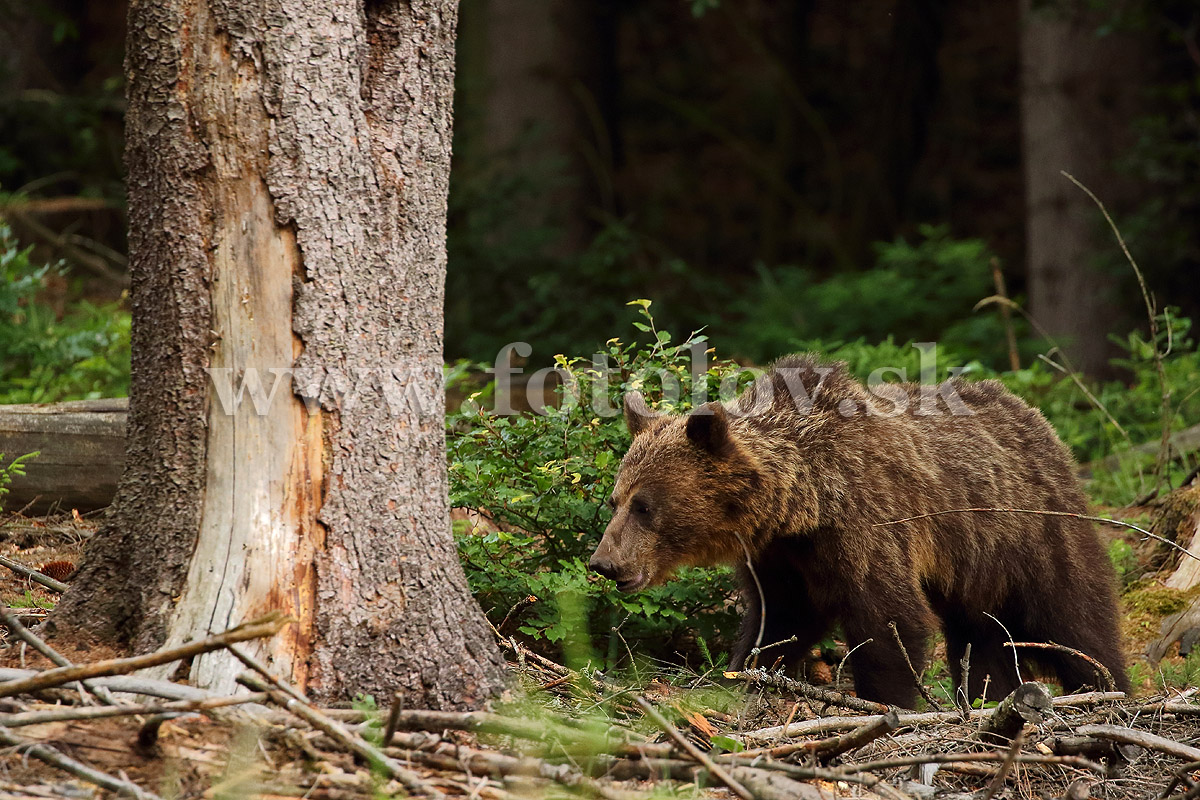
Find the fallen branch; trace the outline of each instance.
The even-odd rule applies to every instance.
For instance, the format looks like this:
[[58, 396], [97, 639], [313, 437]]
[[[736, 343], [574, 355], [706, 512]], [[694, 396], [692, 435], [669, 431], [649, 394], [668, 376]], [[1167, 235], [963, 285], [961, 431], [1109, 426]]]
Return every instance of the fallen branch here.
[[744, 786], [685, 737], [648, 702], [642, 696], [634, 696], [633, 700], [653, 722], [657, 725], [690, 756], [705, 767], [708, 772], [744, 800], [755, 800], [755, 796]]
[[0, 728], [0, 743], [18, 748], [22, 752], [81, 779], [122, 796], [131, 797], [137, 800], [162, 800], [159, 796], [143, 789], [131, 782], [112, 776], [81, 763], [46, 745], [22, 739], [6, 729]]
[[[838, 771], [848, 774], [890, 769], [923, 764], [944, 764], [962, 762], [1002, 762], [1010, 756], [1008, 752], [960, 752], [956, 753], [929, 753], [844, 765]], [[1088, 770], [1103, 776], [1108, 774], [1107, 768], [1103, 765], [1082, 757], [1018, 753], [1014, 758], [1015, 762], [1035, 764], [1056, 765]]]
[[[195, 687], [137, 676], [119, 675], [89, 679], [90, 684], [105, 687], [111, 691], [157, 697], [173, 700], [200, 700], [209, 699], [217, 696], [210, 692]], [[8, 682], [30, 678], [44, 673], [35, 670], [0, 667], [0, 681]]]
[[[839, 716], [822, 718], [791, 723], [785, 730], [783, 726], [768, 727], [738, 734], [742, 741], [769, 741], [774, 739], [805, 735], [821, 734], [854, 729], [872, 718], [859, 716]], [[902, 713], [897, 715], [900, 727], [913, 727], [933, 725], [949, 722], [964, 722], [960, 712], [956, 711], [939, 712]], [[1100, 702], [1124, 699], [1125, 695], [1120, 692], [1105, 693], [1090, 692], [1052, 698], [1052, 706], [1056, 708], [1093, 705]], [[982, 719], [993, 714], [993, 709], [972, 709], [967, 720]]]
[[273, 688], [256, 674], [244, 673], [238, 676], [238, 682], [254, 691], [267, 693], [272, 701], [327, 735], [353, 753], [382, 770], [413, 792], [427, 797], [440, 797], [443, 793], [437, 788], [378, 749], [310, 705], [306, 699], [297, 699], [295, 690], [289, 692]]
[[899, 716], [894, 708], [881, 716], [868, 718], [867, 722], [847, 733], [820, 740], [791, 743], [774, 747], [757, 749], [728, 754], [720, 759], [729, 761], [751, 759], [765, 756], [778, 759], [800, 752], [811, 753], [820, 760], [827, 761], [843, 753], [860, 748], [874, 740], [895, 730], [899, 725]]
[[1052, 708], [1052, 699], [1047, 688], [1038, 682], [1030, 681], [1021, 684], [999, 703], [982, 725], [979, 732], [979, 738], [987, 742], [1005, 744], [1015, 739], [1026, 724], [1036, 724], [1041, 723]]
[[269, 698], [265, 693], [253, 693], [226, 697], [152, 704], [128, 705], [116, 705], [80, 708], [63, 707], [45, 711], [31, 711], [0, 715], [0, 727], [10, 728], [64, 721], [77, 721], [116, 717], [181, 712], [200, 712], [225, 707], [264, 702]]
[[[41, 654], [57, 666], [64, 667], [72, 666], [71, 662], [56, 651], [22, 624], [16, 615], [3, 608], [0, 612], [0, 619], [10, 632]], [[86, 691], [97, 695], [106, 703], [112, 705], [116, 702], [106, 688], [94, 686], [88, 682], [80, 680], [79, 687], [80, 695], [86, 699]]]
[[1079, 650], [1063, 645], [1052, 642], [1007, 642], [1004, 647], [1047, 649], [1065, 653], [1081, 659], [1089, 663], [1103, 679], [1106, 685], [1105, 691], [1117, 691], [1117, 685], [1110, 671], [1103, 664], [1093, 657]]
[[1136, 745], [1190, 761], [1200, 761], [1200, 748], [1174, 741], [1158, 735], [1119, 726], [1100, 724], [1089, 724], [1078, 727], [1077, 733], [1086, 736], [1093, 736], [1118, 742]]
[[7, 557], [0, 555], [0, 565], [20, 575], [60, 594], [66, 592], [68, 585]]
[[723, 672], [723, 677], [730, 680], [747, 681], [758, 685], [786, 689], [808, 699], [857, 711], [869, 713], [886, 713], [891, 707], [887, 705], [846, 695], [840, 692], [811, 685], [805, 682], [792, 679], [778, 672], [770, 672], [762, 668], [750, 670]]
[[0, 697], [8, 697], [23, 693], [33, 692], [88, 678], [126, 674], [137, 670], [164, 664], [224, 648], [233, 643], [272, 636], [291, 620], [280, 613], [274, 612], [258, 620], [238, 626], [220, 634], [198, 641], [144, 655], [115, 659], [43, 671], [28, 678], [9, 681], [0, 684]]

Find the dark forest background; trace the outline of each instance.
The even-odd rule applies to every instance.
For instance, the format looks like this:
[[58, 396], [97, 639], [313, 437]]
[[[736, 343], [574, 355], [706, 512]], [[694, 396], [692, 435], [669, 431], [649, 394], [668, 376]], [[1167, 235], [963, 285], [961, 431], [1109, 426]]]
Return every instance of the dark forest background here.
[[[1200, 254], [1195, 233], [1200, 196], [1200, 7], [1186, 0], [832, 2], [828, 0], [462, 0], [446, 309], [446, 358], [490, 361], [503, 343], [523, 339], [534, 344], [533, 361], [548, 362], [555, 353], [585, 353], [630, 328], [633, 298], [653, 299], [656, 322], [680, 335], [703, 326], [725, 354], [756, 363], [814, 342], [938, 339], [961, 356], [1004, 368], [1010, 360], [998, 307], [972, 308], [996, 290], [997, 271], [1038, 328], [1015, 316], [1023, 361], [1053, 338], [1088, 372], [1112, 373], [1113, 335], [1146, 322], [1134, 276], [1093, 203], [1058, 173], [1072, 172], [1108, 204], [1158, 298], [1193, 318], [1200, 309]], [[125, 284], [122, 166], [124, 4], [59, 0], [3, 1], [0, 13], [0, 212], [21, 243], [35, 245], [35, 261], [65, 260], [67, 270], [46, 285], [64, 309], [78, 299], [119, 303]]]

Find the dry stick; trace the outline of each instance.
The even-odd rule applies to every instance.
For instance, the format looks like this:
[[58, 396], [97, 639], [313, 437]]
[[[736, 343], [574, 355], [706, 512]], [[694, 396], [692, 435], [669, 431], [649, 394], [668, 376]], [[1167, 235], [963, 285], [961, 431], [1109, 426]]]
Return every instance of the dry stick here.
[[[198, 700], [209, 699], [217, 695], [195, 687], [158, 680], [125, 675], [90, 679], [89, 683], [102, 686], [114, 692], [137, 694], [174, 700]], [[0, 667], [0, 681], [22, 679], [42, 674], [35, 670]]]
[[[26, 628], [13, 613], [7, 609], [0, 608], [0, 620], [9, 630], [13, 634], [32, 647], [56, 665], [62, 667], [72, 666], [71, 662]], [[87, 701], [87, 692], [89, 691], [101, 698], [104, 702], [114, 706], [116, 701], [105, 687], [96, 687], [85, 681], [79, 681], [80, 697]]]
[[1073, 655], [1086, 661], [1095, 668], [1106, 684], [1105, 691], [1117, 691], [1117, 686], [1111, 672], [1100, 662], [1093, 657], [1076, 649], [1052, 642], [1039, 643], [1029, 642], [1010, 642], [1004, 645], [1016, 648], [1032, 648], [1053, 650]]
[[38, 583], [43, 586], [59, 593], [65, 593], [68, 587], [65, 583], [56, 580], [38, 571], [7, 557], [0, 556], [0, 565], [9, 569], [14, 572]]
[[423, 796], [437, 797], [442, 795], [440, 790], [378, 749], [314, 708], [297, 692], [271, 688], [269, 684], [255, 674], [243, 673], [237, 679], [239, 683], [255, 691], [268, 693], [272, 701], [322, 732], [371, 764], [377, 766], [410, 790]]
[[1022, 730], [1013, 739], [1005, 758], [995, 776], [987, 788], [982, 800], [991, 800], [1003, 786], [1017, 758], [1024, 743], [1024, 731]]
[[1078, 727], [1077, 734], [1088, 736], [1094, 736], [1119, 742], [1137, 745], [1191, 761], [1200, 761], [1200, 749], [1150, 733], [1119, 726], [1099, 724], [1089, 724]]
[[[738, 733], [736, 737], [743, 741], [767, 741], [782, 737], [830, 733], [841, 730], [849, 730], [868, 722], [871, 718], [859, 716], [840, 716], [794, 722], [785, 730], [780, 726], [776, 726]], [[907, 727], [915, 727], [962, 721], [959, 711], [927, 712], [899, 714], [899, 725]], [[1126, 698], [1122, 692], [1105, 693], [1090, 692], [1052, 698], [1052, 707], [1075, 707]], [[989, 717], [994, 709], [973, 709], [967, 718], [973, 720]], [[1154, 708], [1160, 707], [1155, 703]]]
[[[1150, 332], [1150, 344], [1157, 375], [1160, 383], [1161, 404], [1160, 419], [1162, 429], [1160, 446], [1156, 461], [1155, 474], [1155, 493], [1160, 488], [1170, 447], [1171, 420], [1172, 416], [1170, 407], [1171, 391], [1166, 378], [1162, 352], [1158, 345], [1159, 328], [1154, 300], [1150, 294], [1141, 270], [1134, 259], [1123, 237], [1104, 204], [1091, 190], [1073, 176], [1065, 171], [1059, 172], [1084, 192], [1098, 207], [1112, 230], [1121, 249], [1132, 268], [1138, 281], [1147, 313]], [[1170, 336], [1170, 324], [1168, 319], [1168, 336]]]
[[650, 718], [657, 725], [690, 756], [705, 767], [709, 773], [718, 779], [743, 800], [755, 800], [755, 795], [751, 792], [685, 737], [643, 697], [635, 695], [632, 699]]
[[[1002, 319], [1005, 330], [1011, 370], [1015, 372], [1020, 371], [1020, 358], [1009, 304], [1001, 303], [1000, 307]], [[993, 257], [990, 262], [997, 296], [1009, 300], [1004, 278], [998, 258]]]
[[0, 744], [13, 746], [33, 757], [86, 781], [117, 794], [141, 800], [161, 800], [158, 795], [145, 790], [133, 783], [97, 770], [65, 755], [52, 747], [20, 738], [6, 729], [0, 728]]
[[728, 679], [740, 681], [744, 680], [763, 686], [768, 686], [790, 690], [808, 699], [857, 711], [868, 713], [885, 713], [890, 709], [888, 705], [846, 695], [839, 691], [826, 689], [784, 676], [780, 673], [773, 673], [763, 669], [724, 672], [722, 676]]
[[[993, 752], [961, 752], [957, 753], [932, 753], [898, 757], [870, 762], [855, 763], [842, 766], [839, 771], [848, 775], [929, 763], [982, 762], [1002, 762], [1009, 757], [1009, 753]], [[1107, 768], [1103, 765], [1080, 756], [1063, 756], [1019, 753], [1012, 759], [1019, 763], [1057, 765], [1089, 770], [1103, 776], [1108, 774]]]
[[1007, 508], [966, 508], [962, 509], [952, 509], [927, 513], [885, 522], [873, 523], [871, 527], [878, 527], [892, 525], [949, 514], [962, 513], [1011, 513], [1066, 517], [1109, 524], [1134, 530], [1147, 537], [1155, 539], [1176, 549], [1193, 559], [1200, 560], [1200, 556], [1196, 556], [1178, 544], [1138, 526], [1124, 521], [1069, 512]]
[[968, 642], [965, 647], [963, 655], [960, 661], [960, 684], [956, 691], [956, 704], [965, 719], [970, 713], [969, 682], [970, 658], [972, 644]]
[[382, 741], [385, 747], [391, 743], [394, 735], [396, 733], [402, 706], [403, 694], [399, 691], [395, 691], [392, 701], [384, 731]]
[[820, 740], [791, 743], [774, 747], [762, 748], [727, 754], [717, 757], [723, 762], [734, 762], [766, 756], [773, 758], [782, 758], [797, 752], [809, 752], [826, 761], [851, 750], [857, 749], [880, 737], [892, 732], [899, 726], [899, 716], [894, 708], [882, 716], [872, 717], [864, 724], [846, 733]]
[[202, 640], [148, 654], [126, 658], [110, 659], [92, 663], [53, 669], [38, 673], [28, 678], [10, 681], [0, 684], [0, 697], [7, 697], [58, 686], [73, 681], [96, 677], [126, 674], [137, 670], [164, 664], [227, 647], [233, 643], [272, 636], [291, 620], [276, 611], [259, 619]]
[[942, 707], [925, 687], [911, 660], [894, 621], [889, 621], [888, 625], [913, 678], [915, 686], [922, 697], [933, 709], [940, 711]]
[[113, 717], [181, 712], [199, 712], [224, 707], [253, 703], [261, 703], [268, 699], [267, 694], [255, 693], [195, 701], [181, 701], [165, 703], [133, 705], [118, 705], [82, 708], [65, 707], [48, 711], [31, 711], [0, 715], [0, 727], [10, 728], [55, 722], [85, 720]]

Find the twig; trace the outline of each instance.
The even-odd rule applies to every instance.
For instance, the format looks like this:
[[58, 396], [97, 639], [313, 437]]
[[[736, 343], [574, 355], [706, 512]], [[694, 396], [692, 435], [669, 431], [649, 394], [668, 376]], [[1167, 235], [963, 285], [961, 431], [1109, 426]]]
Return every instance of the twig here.
[[863, 641], [850, 648], [846, 654], [839, 662], [835, 675], [833, 686], [836, 688], [841, 686], [841, 679], [844, 666], [853, 652], [862, 647], [873, 642], [874, 638], [868, 638]]
[[391, 743], [399, 722], [399, 716], [402, 709], [403, 693], [397, 690], [394, 694], [385, 727], [382, 740], [385, 747]]
[[135, 800], [162, 800], [159, 796], [142, 788], [131, 782], [118, 778], [85, 765], [46, 745], [25, 740], [0, 727], [0, 743], [15, 747], [33, 757], [95, 785], [123, 796], [135, 798]]
[[[740, 534], [734, 531], [745, 554], [745, 564], [754, 582], [759, 599], [759, 626], [754, 646], [751, 651], [752, 654], [761, 647], [765, 632], [766, 618], [768, 611], [766, 601], [765, 592], [753, 563], [750, 549]], [[757, 656], [753, 655], [750, 665], [751, 670], [757, 666]]]
[[[1136, 276], [1147, 312], [1150, 332], [1150, 347], [1160, 385], [1161, 402], [1160, 415], [1160, 422], [1162, 430], [1160, 446], [1156, 461], [1155, 474], [1155, 491], [1161, 486], [1168, 457], [1172, 415], [1170, 407], [1171, 391], [1166, 377], [1163, 359], [1163, 354], [1158, 345], [1159, 331], [1156, 307], [1141, 270], [1132, 255], [1121, 233], [1104, 204], [1090, 189], [1065, 170], [1060, 173], [1083, 191], [1097, 205], [1114, 234], [1120, 247]], [[1168, 336], [1170, 336], [1170, 322], [1168, 318]]]
[[1033, 642], [1014, 642], [1008, 641], [1005, 646], [1010, 646], [1016, 648], [1032, 648], [1053, 650], [1069, 654], [1086, 661], [1094, 667], [1106, 684], [1102, 689], [1106, 691], [1117, 691], [1117, 685], [1110, 671], [1100, 662], [1093, 657], [1076, 649], [1052, 642], [1037, 643]]
[[915, 686], [922, 697], [934, 710], [942, 710], [941, 706], [925, 687], [911, 660], [894, 621], [889, 621], [888, 626], [898, 647], [913, 678]]
[[96, 677], [125, 674], [149, 667], [165, 664], [182, 659], [224, 648], [233, 643], [272, 636], [291, 620], [284, 615], [274, 612], [258, 620], [238, 626], [220, 634], [198, 641], [144, 655], [99, 661], [93, 663], [53, 669], [38, 673], [28, 678], [10, 681], [0, 684], [0, 697], [7, 697], [62, 685], [69, 682]]
[[993, 257], [990, 262], [997, 296], [1009, 302], [999, 304], [1003, 323], [1005, 330], [1011, 370], [1015, 372], [1020, 371], [1020, 358], [1010, 308], [1011, 301], [1008, 295], [1002, 270], [998, 258]]
[[986, 789], [981, 800], [991, 800], [1003, 786], [1008, 776], [1024, 743], [1024, 730], [1015, 736], [997, 773]]
[[55, 592], [62, 593], [66, 592], [68, 588], [67, 584], [61, 582], [5, 556], [0, 556], [0, 565]]
[[690, 756], [705, 767], [708, 772], [720, 781], [743, 800], [755, 800], [755, 795], [686, 738], [647, 701], [642, 696], [634, 696], [633, 700], [646, 714], [657, 725]]
[[[28, 644], [57, 666], [64, 667], [72, 666], [71, 662], [52, 648], [43, 640], [34, 634], [20, 622], [16, 615], [6, 608], [0, 608], [0, 621], [16, 636]], [[98, 696], [106, 703], [112, 705], [116, 702], [107, 689], [101, 686], [94, 686], [86, 681], [79, 681], [80, 696], [86, 698], [86, 693], [90, 692]]]
[[956, 690], [956, 704], [962, 713], [965, 720], [970, 711], [969, 684], [970, 658], [972, 643], [968, 642], [965, 647], [963, 655], [960, 661], [960, 684]]
[[244, 673], [238, 677], [238, 682], [255, 691], [267, 692], [274, 702], [319, 730], [369, 763], [381, 769], [413, 792], [430, 797], [441, 797], [443, 792], [360, 737], [353, 734], [340, 724], [314, 708], [305, 700], [297, 699], [295, 690], [289, 692], [273, 688], [256, 674]]
[[202, 700], [189, 700], [164, 703], [132, 705], [116, 705], [81, 708], [63, 707], [55, 710], [21, 712], [0, 716], [0, 727], [10, 728], [64, 721], [88, 720], [115, 717], [184, 712], [200, 712], [224, 707], [263, 702], [268, 698], [266, 694], [253, 693], [226, 697], [218, 697]]
[[[1012, 650], [1015, 675], [1018, 683], [1025, 683], [1021, 674], [1020, 669], [1019, 657], [1015, 645]], [[1002, 621], [990, 613], [985, 611], [983, 614], [993, 620], [1004, 632], [1010, 645], [1012, 641], [1012, 635]]]
[[724, 672], [723, 678], [740, 681], [748, 681], [764, 686], [770, 686], [789, 690], [809, 699], [853, 710], [869, 713], [886, 713], [890, 707], [884, 704], [846, 695], [839, 691], [826, 689], [789, 678], [778, 672], [769, 672], [763, 669]]
[[872, 524], [872, 528], [898, 524], [949, 514], [962, 513], [1011, 513], [1066, 517], [1101, 523], [1109, 524], [1134, 530], [1147, 537], [1155, 539], [1176, 549], [1193, 559], [1200, 560], [1200, 556], [1195, 555], [1176, 543], [1136, 525], [1120, 520], [1068, 512], [1007, 508], [964, 508], [932, 512], [894, 520]]
[[[839, 716], [794, 722], [785, 730], [780, 726], [767, 727], [737, 734], [741, 741], [765, 742], [783, 737], [832, 733], [841, 730], [850, 730], [863, 724], [871, 719], [860, 716]], [[962, 722], [961, 713], [957, 711], [906, 713], [899, 714], [899, 724], [904, 727], [917, 727], [952, 722]], [[1068, 695], [1052, 698], [1051, 703], [1054, 708], [1092, 705], [1097, 703], [1123, 699], [1125, 695], [1120, 692], [1109, 693], [1090, 692], [1074, 695]], [[993, 714], [993, 709], [971, 709], [968, 720], [983, 719]], [[1200, 706], [1182, 705], [1200, 710]], [[1155, 704], [1152, 708], [1158, 708], [1160, 704]]]
[[981, 740], [997, 744], [1004, 743], [1016, 738], [1027, 723], [1039, 724], [1052, 707], [1052, 700], [1048, 690], [1042, 684], [1032, 681], [1021, 684], [999, 703], [982, 725], [978, 734]]
[[[203, 700], [218, 696], [207, 691], [190, 686], [136, 676], [119, 675], [90, 679], [89, 684], [102, 686], [114, 692], [137, 694], [174, 700]], [[34, 670], [0, 667], [0, 681], [10, 681], [29, 678], [43, 673]]]
[[[1001, 762], [1009, 757], [1009, 753], [995, 752], [962, 752], [958, 753], [927, 753], [845, 765], [838, 770], [847, 774], [875, 771], [928, 763], [985, 762]], [[1013, 760], [1019, 763], [1027, 763], [1057, 765], [1084, 769], [1106, 776], [1108, 771], [1105, 766], [1082, 757], [1018, 753]]]
[[1124, 743], [1133, 744], [1190, 761], [1200, 761], [1200, 749], [1150, 733], [1119, 726], [1100, 724], [1089, 724], [1078, 727], [1077, 732], [1081, 735], [1092, 736]]
[[773, 758], [782, 758], [797, 752], [808, 752], [820, 759], [826, 761], [851, 750], [857, 749], [895, 730], [899, 725], [899, 716], [894, 708], [881, 716], [868, 718], [866, 723], [844, 734], [814, 741], [796, 742], [774, 747], [762, 748], [727, 754], [720, 757], [721, 761], [739, 761], [766, 756]]

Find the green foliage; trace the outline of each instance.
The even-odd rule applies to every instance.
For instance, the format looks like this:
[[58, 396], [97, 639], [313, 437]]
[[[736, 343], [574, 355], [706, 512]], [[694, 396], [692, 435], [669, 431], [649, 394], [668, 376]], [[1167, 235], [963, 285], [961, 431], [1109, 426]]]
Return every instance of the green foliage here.
[[0, 509], [2, 509], [4, 498], [9, 492], [9, 487], [15, 477], [25, 476], [25, 466], [26, 462], [38, 456], [40, 452], [34, 452], [13, 458], [7, 465], [3, 465], [4, 454], [0, 452]]
[[9, 229], [0, 223], [0, 403], [35, 403], [127, 395], [129, 380], [130, 346], [130, 315], [116, 304], [98, 306], [85, 302], [78, 303], [62, 316], [40, 298], [46, 279], [55, 271], [53, 266], [32, 264], [28, 249], [21, 249]]
[[1122, 539], [1113, 539], [1109, 546], [1108, 551], [1109, 558], [1122, 588], [1127, 587], [1137, 577], [1136, 571], [1139, 566], [1137, 556], [1132, 546]]
[[1193, 649], [1181, 662], [1175, 663], [1168, 659], [1164, 659], [1159, 663], [1156, 682], [1160, 691], [1165, 691], [1190, 687], [1200, 684], [1200, 649]]
[[[544, 415], [498, 415], [478, 404], [479, 395], [451, 420], [448, 444], [452, 506], [474, 509], [494, 523], [479, 531], [458, 531], [459, 547], [472, 588], [496, 625], [515, 609], [508, 626], [584, 660], [594, 653], [608, 665], [629, 654], [625, 642], [642, 640], [639, 651], [667, 655], [675, 648], [692, 648], [687, 639], [695, 632], [713, 642], [720, 634], [731, 635], [736, 624], [729, 600], [733, 587], [728, 569], [687, 569], [674, 582], [635, 594], [621, 594], [610, 581], [590, 573], [586, 565], [611, 515], [603, 503], [612, 490], [619, 458], [630, 442], [619, 413], [621, 397], [627, 389], [641, 388], [652, 406], [679, 413], [690, 408], [692, 352], [704, 353], [704, 337], [693, 335], [675, 345], [669, 332], [656, 330], [646, 301], [638, 301], [650, 342], [637, 344], [610, 339], [599, 361], [557, 356], [557, 367], [566, 379], [559, 391], [561, 402]], [[697, 373], [714, 397], [729, 364], [717, 364]], [[663, 374], [679, 381], [684, 390], [678, 400], [663, 399]]]
[[9, 605], [15, 608], [35, 608], [45, 610], [53, 610], [55, 606], [55, 601], [48, 599], [41, 599], [35, 596], [31, 589], [26, 589], [23, 596], [8, 601]]
[[[871, 342], [894, 338], [936, 342], [996, 367], [1007, 360], [1003, 322], [994, 310], [971, 313], [978, 301], [993, 294], [992, 255], [985, 243], [979, 239], [954, 240], [945, 226], [922, 225], [920, 241], [913, 245], [902, 239], [876, 245], [877, 258], [874, 270], [837, 273], [822, 280], [814, 271], [800, 267], [759, 268], [759, 284], [735, 305], [743, 320], [732, 334], [739, 352], [761, 362], [795, 350], [815, 339], [842, 341], [858, 338]], [[1013, 320], [1019, 337], [1024, 340], [1025, 325], [1022, 320]]]

